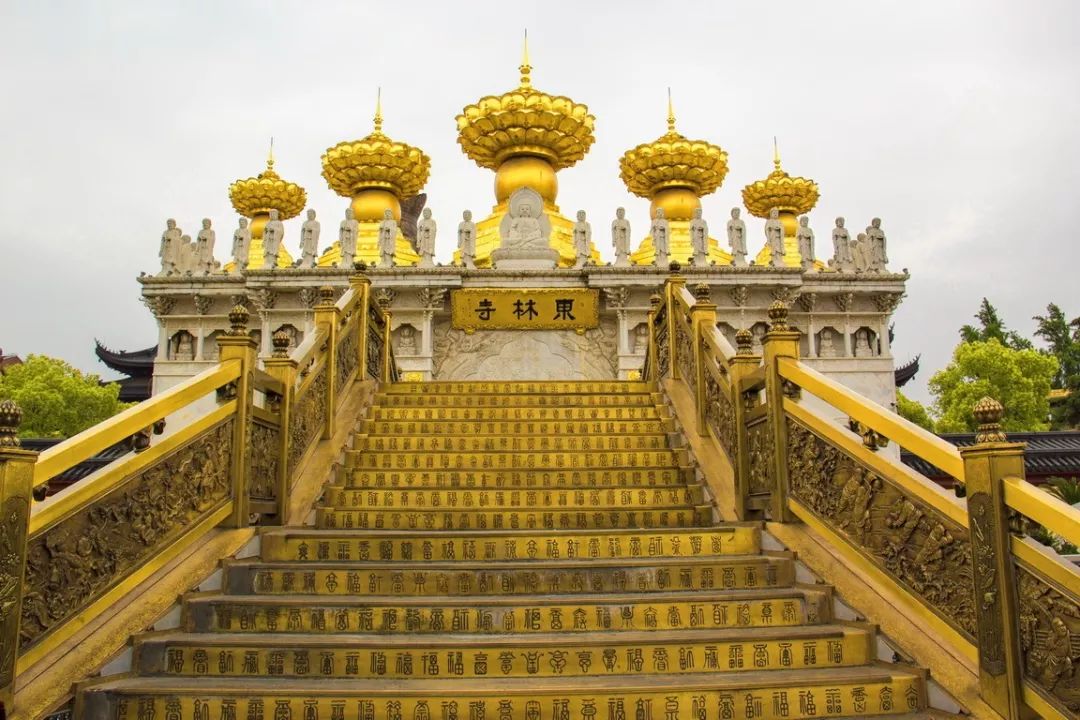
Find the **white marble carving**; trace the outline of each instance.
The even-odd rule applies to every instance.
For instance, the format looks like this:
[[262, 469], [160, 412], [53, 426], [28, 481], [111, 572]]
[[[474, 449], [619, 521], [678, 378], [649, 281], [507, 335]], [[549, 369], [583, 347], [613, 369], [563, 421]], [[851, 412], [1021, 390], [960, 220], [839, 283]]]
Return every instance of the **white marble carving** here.
[[359, 226], [352, 208], [347, 208], [345, 212], [345, 218], [341, 223], [339, 229], [339, 240], [341, 256], [339, 267], [347, 268], [351, 269], [353, 267], [357, 245], [357, 238]]
[[732, 264], [736, 267], [744, 267], [748, 264], [746, 258], [747, 254], [746, 235], [746, 230], [744, 221], [740, 217], [740, 209], [736, 207], [731, 209], [731, 218], [727, 224], [727, 236], [732, 255]]
[[436, 221], [432, 218], [432, 212], [431, 208], [424, 208], [422, 217], [417, 226], [417, 251], [420, 256], [419, 267], [434, 267], [433, 259], [437, 229]]
[[665, 268], [669, 266], [670, 240], [670, 226], [669, 222], [666, 218], [663, 208], [657, 208], [655, 212], [655, 216], [651, 225], [650, 231], [653, 241], [655, 252], [655, 263], [658, 267]]
[[694, 210], [692, 219], [689, 226], [689, 230], [692, 249], [692, 265], [699, 267], [703, 267], [708, 265], [708, 225], [702, 216], [702, 209], [699, 207]]
[[500, 222], [500, 247], [493, 251], [492, 257], [495, 267], [505, 269], [545, 269], [554, 268], [559, 254], [549, 246], [549, 240], [551, 229], [550, 220], [543, 209], [543, 198], [532, 188], [519, 188], [511, 194], [508, 203], [508, 212]]
[[880, 218], [873, 218], [870, 225], [865, 230], [869, 248], [869, 270], [873, 272], [885, 272], [888, 261], [886, 239], [884, 231], [881, 228], [881, 222]]
[[782, 224], [779, 218], [779, 210], [773, 207], [770, 212], [764, 228], [768, 247], [770, 251], [770, 263], [772, 267], [782, 267], [784, 264], [784, 232]]
[[472, 220], [472, 214], [470, 210], [463, 210], [463, 221], [458, 225], [458, 246], [463, 267], [470, 269], [475, 269], [476, 236], [476, 225]]
[[248, 266], [251, 241], [251, 232], [247, 218], [240, 217], [239, 224], [233, 235], [232, 256], [235, 268], [237, 272], [242, 272], [246, 270]]
[[798, 250], [801, 257], [802, 268], [804, 272], [808, 272], [812, 270], [814, 266], [814, 231], [808, 226], [809, 218], [805, 215], [799, 218], [799, 224], [796, 235]]
[[620, 267], [625, 267], [630, 265], [629, 256], [628, 258], [631, 232], [630, 222], [625, 218], [625, 208], [619, 207], [616, 211], [616, 217], [611, 226], [612, 242], [616, 255], [615, 266]]
[[843, 217], [838, 217], [835, 222], [835, 226], [832, 232], [832, 238], [834, 250], [834, 254], [829, 264], [835, 270], [839, 272], [854, 272], [854, 264], [850, 236], [845, 226], [845, 221]]
[[396, 241], [398, 233], [398, 225], [390, 209], [386, 209], [378, 230], [379, 267], [384, 268], [393, 267], [394, 255], [396, 248]]
[[299, 263], [300, 268], [315, 268], [318, 252], [318, 243], [321, 231], [321, 225], [316, 219], [316, 211], [308, 208], [306, 221], [301, 225], [301, 257]]
[[177, 227], [175, 219], [170, 218], [166, 220], [167, 228], [162, 234], [159, 255], [161, 259], [161, 275], [172, 275], [178, 273], [178, 255], [180, 251], [181, 239], [183, 235], [182, 231]]
[[214, 249], [216, 241], [216, 233], [212, 228], [212, 224], [210, 218], [203, 218], [202, 226], [197, 236], [195, 253], [197, 266], [195, 271], [207, 276], [216, 269], [218, 265], [214, 258]]
[[279, 218], [279, 211], [270, 209], [269, 218], [263, 229], [264, 253], [264, 262], [263, 267], [266, 269], [274, 269], [277, 265], [277, 260], [281, 244], [284, 238], [284, 228], [283, 224]]
[[575, 267], [582, 268], [588, 263], [591, 243], [591, 225], [586, 219], [586, 214], [584, 210], [579, 210], [576, 216], [577, 220], [573, 228], [573, 238], [576, 256]]

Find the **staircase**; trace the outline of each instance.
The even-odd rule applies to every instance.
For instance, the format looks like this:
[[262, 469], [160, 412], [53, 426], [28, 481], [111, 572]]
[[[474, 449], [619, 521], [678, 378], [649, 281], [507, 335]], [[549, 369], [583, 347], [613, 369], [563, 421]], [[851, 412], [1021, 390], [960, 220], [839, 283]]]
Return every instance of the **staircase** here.
[[829, 588], [798, 585], [790, 553], [762, 551], [759, 524], [718, 522], [653, 385], [633, 382], [435, 383], [389, 385], [357, 428], [352, 449], [314, 514], [314, 526], [267, 529], [261, 534], [261, 558], [226, 561], [222, 590], [186, 595], [180, 628], [135, 637], [132, 673], [87, 683], [77, 695], [77, 717], [144, 720], [718, 720], [726, 718], [917, 716], [926, 705], [926, 680], [919, 669], [877, 663], [874, 627], [832, 619]]

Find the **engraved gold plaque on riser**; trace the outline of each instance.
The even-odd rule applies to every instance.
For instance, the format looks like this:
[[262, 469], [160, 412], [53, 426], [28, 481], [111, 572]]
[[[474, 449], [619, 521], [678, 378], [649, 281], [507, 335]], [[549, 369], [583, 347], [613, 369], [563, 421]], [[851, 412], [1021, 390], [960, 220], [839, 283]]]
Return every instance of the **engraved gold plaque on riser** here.
[[790, 553], [762, 551], [760, 523], [718, 523], [707, 491], [697, 479], [687, 448], [671, 445], [672, 421], [655, 384], [614, 382], [430, 382], [393, 384], [380, 388], [315, 510], [313, 526], [263, 529], [259, 557], [225, 561], [221, 589], [185, 596], [180, 628], [135, 637], [132, 674], [92, 680], [79, 691], [80, 717], [242, 720], [707, 720], [905, 715], [926, 708], [925, 677], [907, 665], [878, 665], [875, 627], [833, 619], [828, 587], [798, 585]]

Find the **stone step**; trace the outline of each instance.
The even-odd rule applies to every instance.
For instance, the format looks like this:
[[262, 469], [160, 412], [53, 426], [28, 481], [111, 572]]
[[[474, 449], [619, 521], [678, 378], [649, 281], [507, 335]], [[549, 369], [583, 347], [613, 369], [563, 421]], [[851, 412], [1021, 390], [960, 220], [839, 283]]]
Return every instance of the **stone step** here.
[[638, 530], [610, 530], [594, 533], [557, 530], [538, 530], [526, 533], [505, 530], [477, 532], [419, 531], [322, 530], [307, 528], [267, 528], [261, 532], [261, 556], [264, 561], [312, 562], [335, 561], [459, 561], [518, 562], [534, 560], [648, 558], [711, 557], [758, 554], [760, 548], [761, 527], [754, 523], [732, 523], [698, 530], [657, 529], [644, 534]]
[[76, 717], [123, 720], [170, 719], [266, 718], [276, 720], [440, 720], [594, 720], [598, 714], [616, 720], [728, 720], [778, 720], [782, 718], [812, 717], [857, 718], [915, 713], [926, 707], [926, 673], [903, 666], [876, 664], [866, 666], [708, 674], [690, 673], [633, 678], [615, 674], [609, 677], [430, 679], [422, 683], [404, 683], [385, 680], [286, 678], [111, 677], [82, 687], [76, 709]]
[[540, 451], [529, 453], [506, 451], [470, 453], [436, 453], [393, 451], [350, 451], [345, 453], [345, 466], [350, 469], [381, 470], [447, 470], [550, 469], [596, 469], [630, 467], [643, 468], [655, 468], [687, 465], [689, 461], [687, 451], [683, 448], [660, 450], [620, 451]]
[[587, 407], [607, 408], [620, 407], [651, 407], [663, 401], [660, 393], [585, 394], [559, 394], [540, 392], [533, 394], [396, 394], [377, 393], [373, 403], [380, 407], [406, 408], [411, 407], [431, 408], [444, 407], [469, 408], [542, 408]]
[[653, 406], [629, 407], [545, 407], [541, 408], [479, 407], [466, 408], [454, 407], [419, 408], [415, 407], [389, 407], [375, 406], [370, 411], [369, 419], [376, 421], [566, 421], [650, 420], [668, 419], [670, 411]]
[[419, 636], [346, 635], [328, 634], [305, 636], [270, 633], [251, 634], [155, 632], [141, 634], [135, 641], [133, 667], [138, 674], [210, 677], [309, 677], [316, 681], [328, 678], [384, 679], [421, 682], [430, 678], [558, 677], [647, 676], [680, 673], [720, 673], [864, 665], [874, 660], [875, 632], [870, 625], [839, 624], [743, 629], [666, 631], [616, 631], [578, 634], [478, 635], [466, 633]]
[[352, 451], [395, 451], [458, 452], [510, 451], [525, 452], [550, 451], [652, 450], [668, 449], [668, 438], [666, 434], [608, 435], [582, 435], [578, 434], [537, 436], [533, 434], [509, 435], [491, 435], [484, 433], [425, 436], [421, 435], [354, 435], [351, 447]]
[[647, 506], [630, 510], [617, 506], [599, 506], [574, 510], [538, 508], [533, 510], [416, 509], [343, 509], [321, 506], [316, 508], [315, 527], [327, 529], [343, 528], [376, 529], [467, 530], [503, 529], [518, 530], [555, 529], [572, 530], [629, 528], [636, 529], [705, 527], [714, 524], [713, 506], [705, 504], [695, 505], [665, 505], [654, 507]]
[[484, 490], [472, 489], [415, 489], [409, 488], [363, 489], [349, 488], [339, 485], [328, 486], [324, 492], [323, 501], [326, 506], [342, 508], [454, 509], [575, 508], [592, 508], [602, 505], [610, 507], [638, 507], [685, 504], [703, 504], [705, 488], [701, 485], [674, 484], [649, 488], [621, 486], [568, 489]]
[[654, 468], [554, 469], [548, 468], [517, 469], [407, 470], [398, 471], [350, 469], [343, 466], [337, 467], [337, 483], [352, 488], [506, 488], [542, 488], [546, 489], [617, 486], [634, 487], [663, 486], [694, 481], [694, 471], [690, 466]]
[[604, 394], [656, 392], [655, 383], [640, 381], [429, 381], [421, 383], [395, 383], [385, 386], [384, 392], [391, 394], [426, 395], [457, 394], [509, 394], [532, 393], [585, 394]]
[[615, 630], [660, 630], [713, 629], [811, 625], [831, 619], [831, 593], [826, 585], [756, 590], [638, 594], [580, 595], [572, 598], [541, 596], [521, 602], [494, 597], [459, 598], [371, 596], [337, 598], [331, 601], [317, 595], [291, 595], [274, 598], [193, 592], [184, 598], [184, 628], [191, 632], [379, 633], [384, 635], [465, 632], [488, 634], [523, 633], [576, 633]]
[[445, 435], [480, 435], [495, 436], [500, 435], [550, 437], [565, 435], [630, 435], [674, 432], [675, 426], [673, 419], [659, 420], [552, 420], [544, 421], [524, 420], [392, 421], [361, 420], [356, 429], [361, 434], [395, 436], [418, 435], [427, 437]]
[[452, 562], [418, 561], [379, 562], [333, 561], [295, 563], [229, 560], [223, 562], [226, 592], [237, 594], [276, 595], [294, 593], [321, 595], [390, 594], [398, 596], [455, 595], [488, 595], [521, 597], [540, 593], [573, 595], [613, 592], [669, 592], [683, 590], [747, 589], [789, 587], [794, 584], [794, 564], [790, 553], [769, 553], [763, 555], [701, 558], [616, 559], [502, 562]]

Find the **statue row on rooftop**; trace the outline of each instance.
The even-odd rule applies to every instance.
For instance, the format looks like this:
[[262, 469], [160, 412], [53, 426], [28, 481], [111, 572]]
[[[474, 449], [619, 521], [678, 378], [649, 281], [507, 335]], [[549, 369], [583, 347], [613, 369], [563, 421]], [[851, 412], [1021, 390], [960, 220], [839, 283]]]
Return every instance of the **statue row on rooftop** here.
[[[216, 235], [209, 219], [204, 219], [194, 242], [177, 227], [175, 219], [169, 219], [160, 243], [161, 275], [208, 275], [221, 269], [214, 257]], [[827, 265], [835, 271], [847, 273], [882, 273], [888, 264], [886, 238], [879, 218], [874, 218], [869, 226], [852, 241], [843, 217], [837, 217], [832, 231], [833, 255]], [[510, 214], [502, 242], [503, 248], [526, 247], [547, 243], [550, 226], [542, 210], [536, 218], [526, 203], [519, 216]], [[300, 258], [294, 265], [301, 268], [316, 268], [321, 227], [312, 208], [301, 226]], [[433, 267], [437, 227], [430, 208], [425, 208], [417, 225], [416, 250], [420, 258], [418, 267]], [[377, 228], [378, 267], [392, 267], [400, 230], [389, 208]], [[692, 247], [691, 265], [701, 267], [709, 265], [709, 229], [700, 208], [695, 209], [688, 228]], [[733, 208], [726, 229], [733, 267], [749, 266], [745, 223], [740, 217], [740, 208]], [[630, 267], [631, 226], [620, 206], [610, 227], [616, 267]], [[284, 227], [277, 210], [271, 210], [263, 231], [264, 267], [274, 269], [284, 236]], [[662, 208], [657, 208], [650, 230], [657, 267], [669, 266], [671, 228]], [[784, 267], [785, 234], [778, 210], [772, 209], [764, 227], [771, 267]], [[356, 253], [359, 223], [349, 207], [339, 227], [340, 267], [352, 268]], [[475, 269], [477, 228], [468, 209], [458, 227], [458, 249], [462, 266]], [[592, 229], [583, 210], [578, 212], [572, 229], [577, 269], [590, 263]], [[795, 237], [804, 272], [815, 270], [815, 237], [806, 215], [800, 217]], [[232, 257], [236, 273], [247, 269], [252, 236], [247, 218], [242, 218], [233, 234]]]

